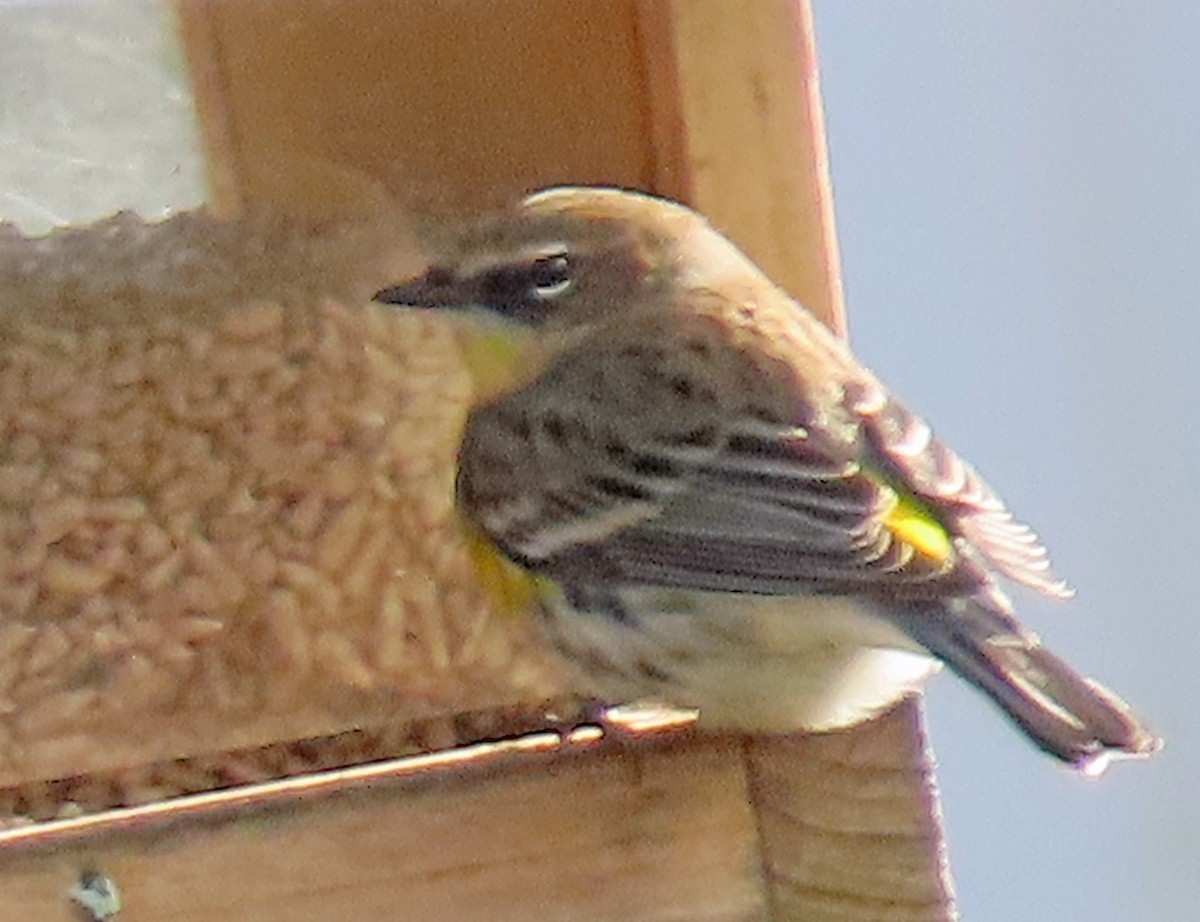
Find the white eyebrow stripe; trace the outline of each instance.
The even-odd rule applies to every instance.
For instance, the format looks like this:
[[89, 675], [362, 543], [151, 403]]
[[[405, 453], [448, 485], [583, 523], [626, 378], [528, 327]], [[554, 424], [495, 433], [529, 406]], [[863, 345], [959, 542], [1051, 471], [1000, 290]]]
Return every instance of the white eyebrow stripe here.
[[495, 270], [510, 267], [531, 264], [542, 258], [560, 255], [570, 256], [570, 248], [566, 242], [561, 240], [533, 242], [516, 250], [487, 252], [480, 253], [473, 259], [464, 260], [457, 266], [455, 275], [459, 278], [474, 278]]

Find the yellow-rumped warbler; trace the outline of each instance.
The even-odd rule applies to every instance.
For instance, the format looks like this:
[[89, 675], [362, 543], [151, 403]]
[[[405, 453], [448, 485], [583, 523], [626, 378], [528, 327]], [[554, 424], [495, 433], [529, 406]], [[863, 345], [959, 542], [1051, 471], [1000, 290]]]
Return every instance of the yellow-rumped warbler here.
[[672, 202], [616, 189], [569, 187], [535, 193], [511, 211], [449, 237], [424, 276], [377, 293], [382, 302], [453, 310], [470, 331], [467, 360], [478, 387], [459, 453], [458, 505], [470, 525], [514, 566], [501, 565], [536, 601], [549, 639], [591, 684], [585, 691], [614, 702], [648, 697], [700, 709], [701, 721], [758, 732], [835, 729], [869, 718], [924, 682], [942, 660], [990, 696], [1043, 749], [1082, 768], [1099, 769], [1115, 754], [1145, 755], [1160, 746], [1115, 695], [1073, 670], [1016, 621], [998, 576], [1060, 598], [1070, 595], [1033, 532], [1014, 518], [984, 481], [852, 356], [847, 347], [695, 212]]

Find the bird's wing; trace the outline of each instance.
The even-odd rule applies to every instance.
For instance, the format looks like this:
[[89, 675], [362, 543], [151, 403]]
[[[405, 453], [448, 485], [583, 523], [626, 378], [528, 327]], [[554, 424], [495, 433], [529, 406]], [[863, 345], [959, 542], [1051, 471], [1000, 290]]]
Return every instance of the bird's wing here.
[[1032, 529], [1017, 519], [975, 469], [934, 436], [928, 424], [900, 403], [877, 388], [873, 396], [857, 395], [858, 413], [873, 462], [889, 480], [916, 495], [996, 570], [1008, 578], [1054, 597], [1069, 597], [1073, 590], [1052, 572], [1048, 552]]
[[718, 591], [768, 593], [827, 592], [919, 596], [974, 592], [980, 585], [980, 572], [973, 566], [966, 566], [955, 541], [929, 511], [857, 461], [818, 455], [805, 444], [809, 439], [793, 429], [785, 433], [732, 436], [722, 450], [689, 469], [685, 488], [664, 495], [655, 513], [627, 526], [609, 530], [598, 541], [562, 546], [545, 561], [547, 570], [568, 578], [601, 575], [607, 581]]
[[917, 595], [972, 592], [982, 580], [977, 567], [965, 566], [959, 538], [947, 531], [933, 504], [873, 463], [865, 441], [866, 425], [845, 391], [841, 400], [807, 400], [804, 393], [787, 392], [788, 412], [775, 418], [755, 399], [754, 386], [729, 387], [728, 356], [641, 332], [635, 339], [590, 345], [567, 354], [523, 392], [471, 415], [460, 457], [460, 499], [470, 515], [512, 555], [535, 569], [562, 580], [775, 594], [812, 591]]

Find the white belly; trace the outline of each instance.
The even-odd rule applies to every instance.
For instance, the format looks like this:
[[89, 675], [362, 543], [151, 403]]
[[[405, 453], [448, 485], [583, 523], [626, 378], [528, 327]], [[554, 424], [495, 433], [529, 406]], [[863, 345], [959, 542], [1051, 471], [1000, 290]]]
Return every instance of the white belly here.
[[582, 671], [589, 692], [607, 701], [622, 702], [648, 698], [672, 705], [698, 708], [703, 725], [757, 732], [821, 731], [849, 726], [868, 719], [919, 687], [938, 669], [938, 662], [898, 629], [849, 600], [827, 597], [776, 597], [639, 590], [624, 593], [629, 609], [640, 613], [635, 624], [603, 614], [555, 611], [546, 623], [553, 643]]

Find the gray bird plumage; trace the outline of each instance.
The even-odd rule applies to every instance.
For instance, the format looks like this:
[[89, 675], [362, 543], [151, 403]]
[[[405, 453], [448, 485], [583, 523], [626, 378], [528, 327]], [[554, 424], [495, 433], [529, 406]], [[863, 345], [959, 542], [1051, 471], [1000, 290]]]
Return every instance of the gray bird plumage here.
[[[1098, 765], [1114, 754], [1147, 754], [1159, 746], [1119, 699], [1057, 658], [1017, 622], [998, 581], [1009, 579], [1056, 598], [1070, 595], [1033, 531], [1015, 519], [992, 489], [852, 356], [846, 347], [694, 213], [675, 204], [613, 190], [572, 189], [541, 193], [510, 215], [465, 234], [424, 279], [380, 293], [381, 301], [461, 309], [470, 317], [488, 315], [529, 347], [508, 388], [480, 403], [468, 417], [460, 455], [458, 498], [462, 512], [512, 559], [562, 588], [546, 608], [566, 655], [626, 673], [686, 705], [736, 701], [750, 710], [772, 694], [771, 684], [716, 665], [701, 669], [696, 658], [753, 663], [756, 646], [787, 693], [820, 696], [852, 669], [856, 637], [866, 649], [921, 649], [870, 625], [886, 621], [989, 695], [1043, 749], [1078, 766]], [[890, 700], [886, 689], [861, 690], [860, 704], [831, 713], [865, 716]], [[795, 649], [794, 669], [812, 669], [811, 681], [790, 684], [784, 651]], [[916, 680], [902, 668], [892, 699]], [[858, 604], [866, 620], [845, 613], [846, 600]], [[827, 729], [836, 719], [812, 718], [810, 729]], [[732, 692], [721, 684], [744, 682], [749, 691]], [[837, 638], [823, 648], [821, 630]]]

